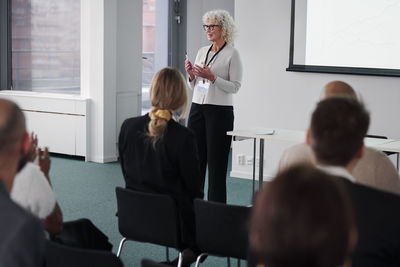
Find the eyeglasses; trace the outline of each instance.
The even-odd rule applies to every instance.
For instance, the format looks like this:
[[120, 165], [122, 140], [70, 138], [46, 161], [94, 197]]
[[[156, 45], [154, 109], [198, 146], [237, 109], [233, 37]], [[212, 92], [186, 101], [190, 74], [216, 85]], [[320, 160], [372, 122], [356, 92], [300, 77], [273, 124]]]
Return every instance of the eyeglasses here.
[[208, 29], [212, 31], [214, 30], [214, 28], [218, 26], [219, 27], [221, 26], [219, 25], [212, 24], [208, 25], [204, 24], [203, 27], [204, 31], [208, 31], [206, 30]]

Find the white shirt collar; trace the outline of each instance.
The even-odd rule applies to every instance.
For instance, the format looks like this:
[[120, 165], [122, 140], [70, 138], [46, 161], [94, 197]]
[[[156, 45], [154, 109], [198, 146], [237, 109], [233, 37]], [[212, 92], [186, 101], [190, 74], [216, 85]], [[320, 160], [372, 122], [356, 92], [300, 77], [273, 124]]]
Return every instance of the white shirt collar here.
[[331, 175], [338, 176], [345, 178], [354, 183], [355, 181], [355, 179], [349, 171], [343, 167], [337, 166], [326, 166], [318, 165], [317, 168]]

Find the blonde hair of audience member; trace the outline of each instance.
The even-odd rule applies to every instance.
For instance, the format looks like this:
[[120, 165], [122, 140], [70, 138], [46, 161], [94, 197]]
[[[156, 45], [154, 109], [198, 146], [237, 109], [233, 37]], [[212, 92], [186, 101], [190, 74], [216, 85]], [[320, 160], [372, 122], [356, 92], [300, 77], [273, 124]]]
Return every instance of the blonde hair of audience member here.
[[180, 71], [174, 68], [168, 67], [156, 73], [152, 80], [150, 88], [150, 98], [152, 106], [149, 115], [151, 120], [148, 126], [149, 135], [154, 146], [164, 136], [168, 122], [172, 117], [174, 113], [183, 107], [182, 117], [186, 113], [187, 105], [187, 92], [186, 83], [184, 78]]
[[351, 203], [346, 190], [339, 180], [309, 165], [297, 165], [280, 173], [268, 186], [263, 188], [257, 195], [251, 216], [249, 242], [252, 254], [258, 267], [285, 267], [289, 266], [304, 267], [328, 267], [347, 266], [350, 262], [349, 257], [357, 242], [357, 232]]
[[219, 10], [221, 9], [217, 10], [212, 10], [205, 13], [202, 18], [203, 22], [203, 23], [208, 24], [212, 23], [220, 26], [222, 33], [222, 37], [224, 41], [228, 44], [232, 44], [233, 43], [236, 32], [236, 27], [233, 19], [229, 12], [225, 10]]

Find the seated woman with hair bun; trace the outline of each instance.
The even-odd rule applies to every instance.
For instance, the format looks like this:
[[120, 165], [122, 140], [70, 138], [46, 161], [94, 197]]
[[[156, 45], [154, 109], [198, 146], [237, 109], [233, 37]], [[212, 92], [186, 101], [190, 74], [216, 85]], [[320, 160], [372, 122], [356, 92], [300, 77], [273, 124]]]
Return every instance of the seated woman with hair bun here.
[[150, 88], [150, 98], [152, 107], [147, 115], [126, 119], [121, 127], [119, 138], [119, 152], [121, 167], [127, 188], [138, 191], [163, 194], [169, 195], [176, 200], [182, 228], [182, 242], [190, 249], [184, 251], [183, 255], [185, 264], [185, 255], [196, 254], [195, 229], [193, 203], [194, 198], [203, 198], [203, 191], [199, 168], [198, 152], [194, 135], [192, 131], [176, 122], [174, 118], [175, 113], [183, 108], [185, 113], [187, 106], [187, 91], [185, 79], [177, 69], [171, 68], [164, 68], [154, 75]]

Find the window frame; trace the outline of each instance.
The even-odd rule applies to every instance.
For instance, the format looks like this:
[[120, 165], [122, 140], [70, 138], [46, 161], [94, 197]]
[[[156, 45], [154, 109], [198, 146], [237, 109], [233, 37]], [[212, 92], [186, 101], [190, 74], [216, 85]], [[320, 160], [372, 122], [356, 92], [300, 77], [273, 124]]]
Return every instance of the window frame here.
[[11, 12], [11, 0], [4, 0], [0, 2], [0, 90], [8, 90], [12, 89], [11, 60], [11, 16], [10, 18]]
[[[186, 74], [185, 65], [185, 57], [186, 55], [184, 51], [187, 51], [187, 45], [186, 41], [187, 35], [187, 0], [176, 0], [174, 1], [169, 1], [169, 12], [168, 14], [169, 18], [168, 32], [169, 30], [168, 51], [170, 56], [168, 58], [168, 64], [179, 69], [182, 73]], [[178, 10], [175, 9], [177, 4]], [[178, 11], [178, 13], [175, 12]]]

